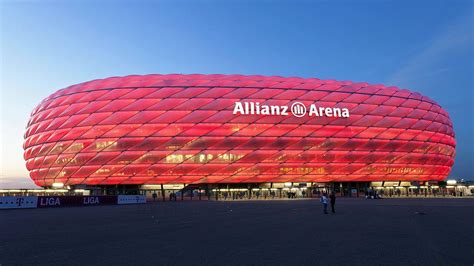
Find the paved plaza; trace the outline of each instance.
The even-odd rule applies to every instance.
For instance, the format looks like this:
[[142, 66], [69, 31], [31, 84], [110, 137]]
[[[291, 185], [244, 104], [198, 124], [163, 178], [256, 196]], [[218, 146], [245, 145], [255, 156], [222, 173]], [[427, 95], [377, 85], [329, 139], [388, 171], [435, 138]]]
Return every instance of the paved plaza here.
[[333, 265], [474, 265], [473, 244], [474, 199], [395, 199], [373, 200], [342, 198], [337, 201], [336, 214], [323, 214], [319, 200], [213, 201], [157, 202], [142, 205], [81, 207], [0, 211], [0, 262], [1, 266], [23, 264], [62, 265], [106, 264], [125, 265]]

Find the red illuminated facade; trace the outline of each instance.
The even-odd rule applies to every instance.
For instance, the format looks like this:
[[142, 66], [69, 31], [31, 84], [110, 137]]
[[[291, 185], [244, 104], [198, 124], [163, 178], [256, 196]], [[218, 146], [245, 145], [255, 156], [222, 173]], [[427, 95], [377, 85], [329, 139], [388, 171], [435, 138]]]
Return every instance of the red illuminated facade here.
[[[25, 133], [24, 156], [31, 177], [38, 186], [50, 186], [56, 182], [72, 185], [90, 185], [196, 183], [332, 182], [361, 181], [416, 181], [443, 180], [450, 172], [455, 152], [455, 142], [452, 124], [448, 115], [437, 103], [425, 96], [395, 87], [329, 80], [256, 76], [228, 75], [138, 75], [90, 81], [59, 90], [42, 101], [33, 111]], [[273, 106], [288, 107], [288, 114], [243, 114], [234, 110], [237, 102]], [[327, 108], [334, 114], [336, 108], [347, 109], [350, 115], [346, 117], [326, 115], [308, 116], [311, 105]], [[291, 113], [291, 106], [296, 102], [308, 108], [306, 115], [299, 117]]]

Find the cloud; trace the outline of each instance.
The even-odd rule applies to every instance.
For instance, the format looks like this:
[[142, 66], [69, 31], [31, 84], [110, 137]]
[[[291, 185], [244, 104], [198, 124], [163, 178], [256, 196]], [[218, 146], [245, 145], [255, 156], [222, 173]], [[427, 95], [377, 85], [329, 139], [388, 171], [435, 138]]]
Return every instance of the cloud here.
[[450, 70], [449, 67], [443, 66], [441, 61], [452, 54], [466, 48], [471, 49], [473, 44], [473, 19], [471, 15], [460, 18], [448, 25], [421, 51], [393, 74], [388, 80], [387, 84], [391, 84], [399, 86], [405, 86], [407, 83], [437, 75]]

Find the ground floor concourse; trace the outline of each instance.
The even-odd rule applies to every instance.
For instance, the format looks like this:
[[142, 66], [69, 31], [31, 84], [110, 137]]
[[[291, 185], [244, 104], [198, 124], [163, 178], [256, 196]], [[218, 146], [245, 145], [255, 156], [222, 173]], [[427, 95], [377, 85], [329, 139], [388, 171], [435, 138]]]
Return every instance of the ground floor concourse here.
[[309, 198], [320, 197], [322, 194], [334, 192], [337, 197], [362, 197], [371, 198], [376, 197], [381, 198], [404, 197], [440, 197], [469, 196], [474, 194], [474, 185], [459, 184], [457, 185], [447, 185], [442, 182], [387, 182], [340, 182], [318, 183], [296, 183], [292, 182], [282, 183], [238, 184], [176, 184], [154, 185], [144, 185], [139, 188], [140, 194], [144, 193], [149, 199], [156, 200], [255, 200]]

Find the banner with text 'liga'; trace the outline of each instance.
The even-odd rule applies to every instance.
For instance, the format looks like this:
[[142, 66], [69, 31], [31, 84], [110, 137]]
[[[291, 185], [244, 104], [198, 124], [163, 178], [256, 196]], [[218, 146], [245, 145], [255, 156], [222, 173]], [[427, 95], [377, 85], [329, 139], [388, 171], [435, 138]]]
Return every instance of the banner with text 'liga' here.
[[143, 195], [118, 195], [117, 204], [142, 204], [146, 203], [146, 197]]
[[0, 209], [9, 209], [28, 208], [35, 208], [37, 207], [37, 203], [38, 197], [34, 196], [3, 196], [5, 197], [0, 197]]
[[38, 208], [55, 207], [83, 206], [102, 205], [106, 205], [117, 204], [117, 196], [38, 196]]

